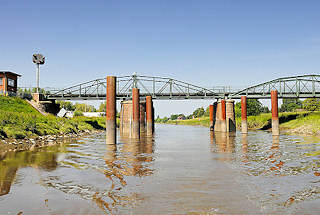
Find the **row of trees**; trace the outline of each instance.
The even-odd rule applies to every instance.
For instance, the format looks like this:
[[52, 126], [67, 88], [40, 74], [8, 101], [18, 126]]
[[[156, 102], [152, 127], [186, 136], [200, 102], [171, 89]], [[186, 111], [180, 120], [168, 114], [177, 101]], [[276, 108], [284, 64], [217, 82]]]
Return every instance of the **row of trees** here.
[[320, 99], [316, 98], [309, 98], [302, 101], [298, 99], [283, 99], [283, 103], [280, 108], [280, 111], [283, 112], [291, 112], [296, 110], [301, 109], [308, 111], [320, 111]]
[[88, 112], [104, 112], [106, 111], [106, 107], [105, 103], [101, 103], [98, 109], [97, 109], [92, 105], [90, 105], [82, 103], [77, 103], [73, 104], [72, 102], [66, 101], [58, 101], [58, 103], [60, 106], [60, 108], [63, 108], [69, 111], [73, 111]]

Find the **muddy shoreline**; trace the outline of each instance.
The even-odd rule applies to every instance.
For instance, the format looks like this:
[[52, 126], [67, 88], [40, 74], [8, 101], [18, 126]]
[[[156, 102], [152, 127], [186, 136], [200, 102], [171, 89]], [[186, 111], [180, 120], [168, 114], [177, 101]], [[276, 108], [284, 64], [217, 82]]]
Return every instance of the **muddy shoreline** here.
[[57, 135], [51, 135], [39, 136], [35, 138], [25, 139], [9, 139], [11, 138], [0, 139], [0, 159], [5, 156], [8, 152], [15, 152], [32, 150], [43, 147], [56, 145], [68, 141], [68, 140], [88, 135], [90, 135], [104, 132], [104, 130], [88, 130], [83, 132]]

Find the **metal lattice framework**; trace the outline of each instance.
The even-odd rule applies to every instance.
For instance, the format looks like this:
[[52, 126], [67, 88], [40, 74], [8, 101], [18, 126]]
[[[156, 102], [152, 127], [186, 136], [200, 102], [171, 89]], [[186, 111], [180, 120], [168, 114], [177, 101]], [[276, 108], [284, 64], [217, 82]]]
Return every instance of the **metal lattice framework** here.
[[[132, 88], [139, 88], [141, 98], [150, 95], [155, 99], [165, 100], [174, 99], [172, 100], [190, 99], [214, 99], [225, 98], [240, 99], [242, 95], [251, 98], [261, 99], [270, 98], [270, 90], [278, 90], [278, 98], [308, 98], [315, 97], [320, 98], [320, 75], [307, 75], [290, 77], [280, 78], [243, 89], [239, 91], [224, 87], [209, 89], [181, 81], [169, 78], [132, 75], [133, 76], [125, 76], [117, 77], [117, 100], [126, 100], [131, 99], [131, 94]], [[95, 79], [97, 80], [90, 81], [60, 90], [54, 91], [47, 95], [48, 98], [63, 100], [105, 100], [106, 96], [106, 79]]]
[[[205, 88], [188, 83], [169, 78], [142, 76], [134, 75], [128, 76], [117, 77], [117, 100], [124, 100], [131, 99], [132, 92], [132, 88], [140, 88], [140, 96], [143, 97], [150, 95], [155, 99], [160, 99], [164, 100], [173, 99], [177, 100], [182, 99], [212, 99], [222, 97], [225, 90], [222, 88], [218, 88], [210, 90]], [[90, 100], [104, 100], [106, 97], [106, 79], [98, 79], [87, 82], [67, 88], [51, 93], [46, 97], [61, 100], [80, 100], [85, 99]]]
[[256, 99], [270, 98], [270, 92], [277, 89], [279, 98], [310, 98], [314, 97], [316, 98], [320, 98], [320, 75], [303, 75], [301, 76], [297, 76], [280, 78], [250, 87], [237, 92], [228, 94], [228, 98], [238, 99], [242, 96], [246, 96], [249, 98], [258, 98]]

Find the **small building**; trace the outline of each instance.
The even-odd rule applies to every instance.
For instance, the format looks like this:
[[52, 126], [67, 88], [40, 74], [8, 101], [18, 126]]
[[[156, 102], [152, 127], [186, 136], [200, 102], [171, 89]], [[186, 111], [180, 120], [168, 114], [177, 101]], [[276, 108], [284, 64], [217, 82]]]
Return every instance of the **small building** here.
[[8, 96], [6, 95], [12, 96], [16, 96], [17, 92], [17, 83], [18, 77], [20, 77], [22, 76], [9, 71], [0, 71], [0, 95]]

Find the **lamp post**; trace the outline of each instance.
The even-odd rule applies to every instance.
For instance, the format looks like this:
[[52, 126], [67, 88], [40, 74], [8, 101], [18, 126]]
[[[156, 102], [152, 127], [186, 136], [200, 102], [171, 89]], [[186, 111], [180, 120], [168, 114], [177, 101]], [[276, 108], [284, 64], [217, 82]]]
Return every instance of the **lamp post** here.
[[39, 93], [39, 89], [40, 89], [39, 85], [40, 79], [40, 65], [43, 65], [45, 62], [45, 57], [41, 54], [33, 54], [33, 64], [34, 62], [37, 66], [36, 77], [36, 93]]

